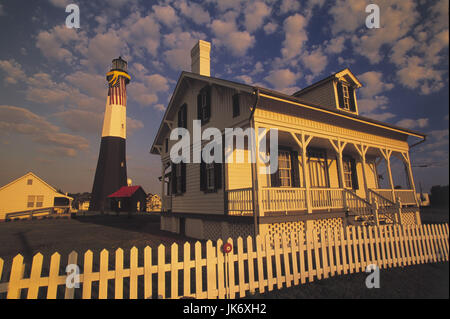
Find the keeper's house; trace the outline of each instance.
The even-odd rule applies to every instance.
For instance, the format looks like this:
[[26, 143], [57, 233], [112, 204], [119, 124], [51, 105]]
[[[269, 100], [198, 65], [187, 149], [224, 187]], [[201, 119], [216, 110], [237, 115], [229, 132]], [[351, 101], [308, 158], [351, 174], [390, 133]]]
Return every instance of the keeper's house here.
[[0, 188], [0, 221], [11, 218], [25, 218], [31, 216], [47, 215], [53, 213], [64, 212], [70, 209], [73, 198], [62, 194], [43, 180], [33, 173], [30, 172], [21, 177]]
[[[161, 155], [162, 206], [161, 229], [201, 239], [213, 239], [252, 235], [256, 233], [263, 235], [293, 231], [318, 229], [323, 226], [374, 225], [390, 223], [420, 224], [420, 218], [409, 154], [410, 147], [425, 140], [424, 134], [377, 121], [359, 115], [356, 92], [362, 85], [349, 69], [342, 70], [290, 96], [275, 91], [216, 78], [210, 76], [210, 44], [200, 40], [192, 51], [192, 72], [182, 72], [151, 148], [151, 153]], [[274, 128], [278, 129], [278, 171], [271, 175], [256, 173], [263, 164], [258, 156], [256, 162], [215, 164], [171, 163], [170, 148], [177, 142], [169, 139], [172, 128], [185, 127], [193, 137], [193, 119], [202, 122], [202, 131], [210, 127], [219, 128], [224, 134], [225, 128], [263, 128], [262, 136]], [[408, 186], [401, 189], [395, 186], [391, 162], [395, 158], [405, 166], [400, 170], [406, 177]], [[241, 150], [247, 159], [248, 147], [246, 143], [242, 149], [232, 148], [233, 157]], [[382, 188], [378, 177], [384, 173], [384, 184], [389, 185]]]

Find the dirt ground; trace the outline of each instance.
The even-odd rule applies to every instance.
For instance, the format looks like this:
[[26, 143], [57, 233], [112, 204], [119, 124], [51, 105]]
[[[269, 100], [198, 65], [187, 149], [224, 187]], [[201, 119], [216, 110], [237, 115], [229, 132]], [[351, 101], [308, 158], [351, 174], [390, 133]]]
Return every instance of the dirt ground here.
[[[112, 256], [115, 249], [120, 248], [124, 249], [126, 259], [130, 248], [137, 247], [141, 254], [144, 247], [149, 246], [156, 249], [161, 243], [168, 247], [175, 242], [181, 247], [187, 241], [195, 243], [195, 239], [189, 238], [159, 230], [159, 214], [145, 213], [128, 218], [126, 214], [118, 216], [114, 214], [108, 215], [92, 214], [80, 215], [73, 219], [53, 219], [18, 221], [0, 223], [0, 256], [5, 262], [4, 273], [0, 281], [4, 281], [10, 267], [13, 257], [20, 253], [24, 256], [25, 263], [29, 265], [34, 255], [39, 252], [44, 255], [44, 268], [48, 268], [49, 257], [55, 252], [61, 253], [61, 260], [66, 260], [69, 253], [74, 250], [78, 252], [80, 260], [86, 250], [92, 250], [95, 256], [99, 256], [99, 252], [103, 249], [107, 249]], [[381, 289], [367, 289], [364, 284], [367, 274], [363, 273], [339, 276], [295, 287], [267, 293], [262, 296], [252, 296], [260, 298], [281, 298], [285, 299], [294, 298], [304, 299], [309, 298], [449, 298], [449, 268], [448, 263], [442, 263], [381, 270]], [[423, 209], [422, 214], [423, 223], [437, 223], [448, 222], [448, 209]], [[170, 249], [166, 249], [166, 256], [170, 254]], [[94, 261], [94, 268], [98, 266], [98, 261]], [[109, 263], [114, 263], [113, 255]]]

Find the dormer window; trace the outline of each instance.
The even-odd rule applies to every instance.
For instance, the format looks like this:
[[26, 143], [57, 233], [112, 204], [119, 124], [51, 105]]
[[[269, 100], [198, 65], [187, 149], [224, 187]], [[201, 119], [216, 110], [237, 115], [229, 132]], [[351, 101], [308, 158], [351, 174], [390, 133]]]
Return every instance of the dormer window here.
[[342, 81], [341, 81], [337, 83], [337, 89], [339, 104], [339, 108], [348, 111], [352, 112], [356, 112], [356, 106], [354, 92], [354, 88], [346, 82]]
[[342, 84], [343, 100], [344, 105], [343, 106], [344, 109], [350, 110], [350, 103], [349, 88], [346, 84]]

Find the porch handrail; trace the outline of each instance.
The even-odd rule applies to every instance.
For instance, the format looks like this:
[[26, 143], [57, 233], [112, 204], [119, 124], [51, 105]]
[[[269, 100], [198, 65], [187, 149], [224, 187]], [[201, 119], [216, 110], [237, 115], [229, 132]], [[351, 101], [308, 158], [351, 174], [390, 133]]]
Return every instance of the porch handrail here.
[[264, 211], [286, 211], [307, 210], [306, 195], [306, 188], [294, 188], [272, 187], [263, 187], [262, 190], [262, 205]]
[[372, 204], [373, 205], [377, 204], [378, 212], [379, 216], [383, 218], [388, 219], [393, 223], [397, 223], [396, 215], [398, 211], [398, 204], [392, 201], [381, 195], [376, 191], [378, 190], [369, 189], [369, 199]]
[[372, 204], [368, 201], [358, 196], [358, 195], [351, 191], [347, 189], [343, 189], [344, 194], [345, 198], [345, 203], [348, 209], [354, 213], [358, 214], [359, 215], [373, 215], [373, 209]]
[[[379, 193], [380, 190], [376, 189], [370, 189], [368, 190], [369, 194], [369, 201], [373, 204], [376, 197], [377, 202], [380, 207], [392, 206], [396, 206], [396, 204], [395, 202]], [[390, 189], [389, 192], [391, 192]]]
[[228, 190], [225, 192], [226, 198], [226, 205], [228, 214], [230, 215], [253, 216], [253, 188], [248, 188]]

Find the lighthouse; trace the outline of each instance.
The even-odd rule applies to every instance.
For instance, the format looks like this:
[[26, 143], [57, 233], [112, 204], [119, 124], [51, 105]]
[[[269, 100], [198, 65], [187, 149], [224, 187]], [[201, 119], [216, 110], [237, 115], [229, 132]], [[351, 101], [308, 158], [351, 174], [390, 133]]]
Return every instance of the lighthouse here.
[[105, 75], [108, 82], [108, 93], [102, 131], [102, 135], [100, 149], [92, 191], [90, 206], [89, 210], [101, 211], [110, 209], [107, 197], [122, 187], [127, 185], [126, 152], [126, 112], [127, 100], [126, 87], [129, 83], [131, 79], [127, 71], [127, 62], [120, 57], [113, 60], [111, 70]]

